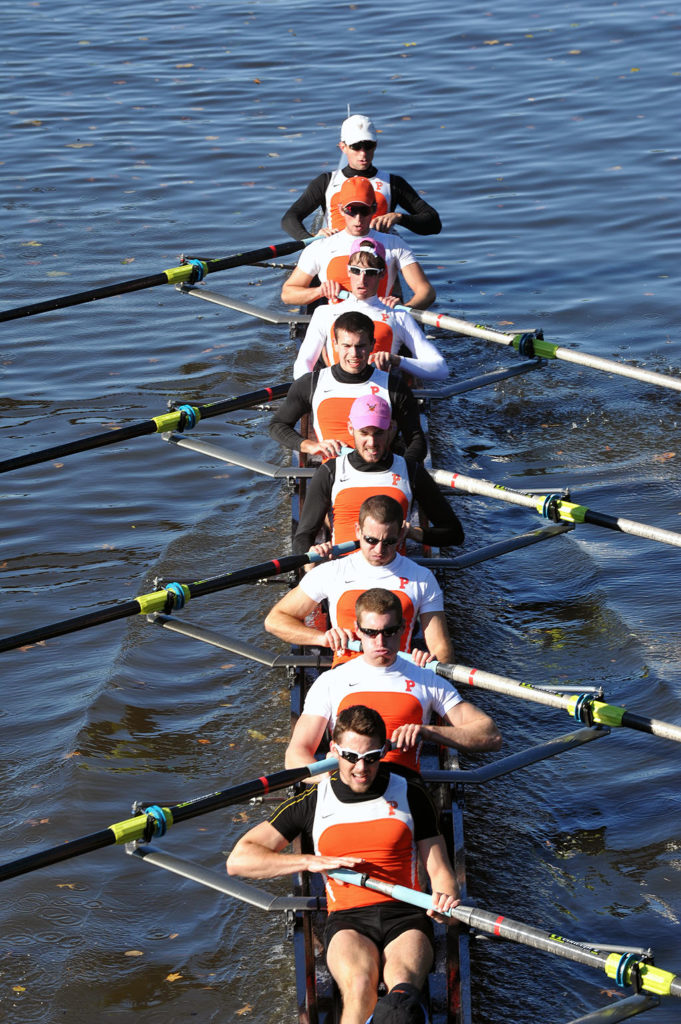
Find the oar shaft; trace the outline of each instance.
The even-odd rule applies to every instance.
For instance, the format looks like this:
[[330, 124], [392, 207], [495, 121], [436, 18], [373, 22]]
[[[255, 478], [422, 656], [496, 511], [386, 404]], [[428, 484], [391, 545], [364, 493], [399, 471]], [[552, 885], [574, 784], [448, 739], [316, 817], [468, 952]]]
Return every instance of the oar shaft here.
[[[180, 409], [144, 421], [26, 454], [0, 461], [0, 473], [39, 464], [69, 455], [119, 443], [137, 437], [179, 429], [182, 413]], [[289, 382], [264, 388], [228, 399], [200, 406], [191, 406], [196, 415], [196, 421], [224, 414], [277, 399], [286, 395], [290, 386]]]
[[418, 322], [468, 336], [490, 341], [507, 346], [511, 345], [524, 355], [532, 355], [545, 359], [553, 359], [591, 368], [681, 392], [681, 379], [667, 375], [627, 365], [618, 361], [563, 347], [546, 341], [540, 337], [532, 337], [532, 351], [523, 348], [523, 335], [496, 331], [481, 325], [468, 322], [446, 314], [420, 310], [398, 305], [394, 308], [409, 312]]
[[[462, 922], [471, 928], [496, 937], [503, 938], [576, 962], [603, 970], [610, 978], [616, 978], [621, 962], [626, 959], [627, 965], [622, 971], [622, 983], [629, 984], [635, 967], [639, 969], [643, 989], [650, 992], [681, 997], [681, 980], [678, 976], [638, 959], [589, 948], [588, 944], [582, 944], [498, 913], [481, 910], [471, 906], [459, 905], [445, 914]], [[406, 887], [375, 879], [351, 870], [343, 868], [328, 872], [330, 876], [349, 883], [383, 893], [397, 900], [428, 910], [432, 909], [432, 898], [430, 894], [415, 891]]]
[[106, 608], [96, 612], [91, 612], [0, 639], [0, 652], [8, 651], [79, 631], [89, 627], [119, 620], [140, 613], [141, 609], [138, 600], [134, 599], [116, 606]]
[[[177, 822], [198, 816], [265, 793], [280, 790], [303, 780], [338, 768], [338, 761], [334, 757], [299, 768], [288, 769], [252, 780], [224, 790], [190, 800], [170, 807], [156, 808], [162, 814], [167, 827]], [[0, 866], [0, 882], [52, 864], [109, 846], [142, 840], [149, 829], [149, 819], [146, 812], [142, 811], [133, 817], [114, 824], [103, 830], [15, 860]]]
[[[123, 603], [20, 633], [0, 640], [0, 653], [81, 630], [88, 627], [118, 620], [138, 614], [149, 614], [153, 612], [171, 611], [178, 597], [182, 597], [182, 604], [192, 597], [202, 596], [294, 570], [307, 564], [325, 560], [312, 551], [305, 554], [286, 556], [208, 579], [188, 584], [174, 584]], [[349, 541], [331, 548], [331, 557], [337, 557], [355, 550], [359, 544], [355, 541]], [[177, 594], [178, 586], [182, 594]]]
[[[150, 288], [165, 284], [178, 284], [191, 279], [195, 271], [192, 263], [187, 263], [156, 274], [98, 287], [58, 298], [47, 300], [0, 312], [0, 323], [20, 318], [69, 307], [104, 298]], [[290, 254], [303, 248], [311, 239], [300, 241], [290, 240], [279, 244], [266, 246], [227, 257], [202, 261], [205, 274], [254, 264], [263, 260]]]
[[56, 863], [115, 844], [117, 840], [112, 830], [108, 828], [87, 836], [84, 836], [66, 843], [31, 854], [0, 866], [0, 882], [38, 869]]
[[676, 547], [681, 547], [681, 534], [661, 528], [595, 511], [558, 496], [531, 494], [520, 492], [492, 482], [442, 470], [429, 470], [431, 476], [438, 484], [472, 494], [497, 499], [541, 512], [549, 502], [561, 520], [594, 525]]

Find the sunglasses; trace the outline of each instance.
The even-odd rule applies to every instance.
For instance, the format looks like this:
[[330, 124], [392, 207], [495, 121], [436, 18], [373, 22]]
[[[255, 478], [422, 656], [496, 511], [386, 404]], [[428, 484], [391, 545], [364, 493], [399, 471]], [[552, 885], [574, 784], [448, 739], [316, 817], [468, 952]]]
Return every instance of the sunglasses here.
[[343, 207], [343, 213], [351, 217], [363, 217], [368, 216], [374, 212], [376, 208], [375, 205], [369, 206], [363, 203], [352, 203]]
[[338, 748], [338, 756], [343, 759], [354, 765], [363, 760], [366, 766], [372, 765], [381, 759], [385, 749], [381, 747], [382, 748], [369, 751], [363, 754], [347, 749], [342, 749]]
[[362, 150], [368, 151], [376, 148], [376, 142], [367, 140], [362, 141], [358, 142], [348, 145], [350, 149], [356, 152]]
[[362, 538], [369, 546], [374, 547], [380, 545], [393, 547], [399, 545], [400, 538], [398, 537], [378, 538], [370, 536], [362, 535]]
[[357, 626], [357, 630], [364, 635], [371, 638], [375, 638], [382, 634], [384, 638], [389, 638], [395, 636], [403, 630], [403, 623], [401, 622], [394, 626], [379, 629], [373, 628]]
[[379, 275], [383, 272], [377, 268], [354, 266], [349, 266], [348, 269], [350, 274], [357, 276], [363, 275], [370, 276], [375, 276]]

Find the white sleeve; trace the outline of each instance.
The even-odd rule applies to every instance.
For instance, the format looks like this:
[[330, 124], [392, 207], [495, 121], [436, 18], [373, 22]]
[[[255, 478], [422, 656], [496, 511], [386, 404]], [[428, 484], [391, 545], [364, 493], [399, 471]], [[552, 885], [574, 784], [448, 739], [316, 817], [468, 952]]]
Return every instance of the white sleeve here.
[[313, 313], [305, 335], [299, 349], [293, 368], [293, 377], [296, 379], [313, 370], [321, 353], [327, 339], [325, 325], [327, 314], [326, 307], [318, 307]]
[[315, 681], [310, 688], [305, 698], [303, 709], [303, 714], [321, 717], [331, 721], [333, 716], [333, 708], [330, 693], [331, 688], [326, 682], [324, 678], [332, 674], [333, 669], [321, 674]]
[[462, 702], [462, 698], [453, 686], [445, 681], [441, 680], [441, 685], [433, 687], [433, 693], [432, 706], [438, 715], [444, 718], [448, 712], [452, 710], [458, 703]]
[[444, 358], [437, 348], [427, 339], [417, 323], [408, 313], [395, 314], [399, 326], [395, 333], [396, 340], [406, 346], [412, 353], [412, 357], [402, 356], [399, 369], [424, 379], [436, 380], [445, 379], [448, 375], [448, 367]]

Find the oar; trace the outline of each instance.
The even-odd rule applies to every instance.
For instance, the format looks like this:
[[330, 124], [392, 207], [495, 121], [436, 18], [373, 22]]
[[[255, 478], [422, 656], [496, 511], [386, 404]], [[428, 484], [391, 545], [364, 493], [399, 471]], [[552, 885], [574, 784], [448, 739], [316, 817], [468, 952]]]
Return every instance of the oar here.
[[158, 433], [190, 429], [202, 420], [284, 397], [291, 384], [285, 383], [264, 388], [232, 398], [199, 406], [184, 404], [173, 410], [147, 420], [38, 451], [0, 461], [0, 473], [38, 464], [77, 453], [119, 443], [137, 437]]
[[187, 260], [179, 266], [148, 276], [128, 280], [114, 284], [99, 287], [57, 298], [34, 303], [0, 312], [0, 322], [7, 321], [81, 304], [99, 299], [141, 290], [165, 284], [177, 284], [189, 281], [193, 283], [208, 274], [254, 264], [268, 258], [292, 254], [316, 239], [306, 238], [271, 245], [221, 258], [202, 260]]
[[299, 781], [335, 769], [338, 765], [337, 759], [330, 758], [299, 768], [287, 769], [240, 784], [236, 786], [170, 806], [147, 805], [133, 817], [114, 824], [97, 832], [18, 859], [0, 866], [0, 881], [4, 880], [108, 846], [143, 840], [148, 841], [155, 836], [162, 836], [171, 825], [230, 805], [237, 802], [290, 786]]
[[514, 334], [493, 330], [482, 325], [470, 323], [447, 314], [421, 310], [402, 305], [398, 305], [393, 308], [410, 313], [420, 323], [437, 327], [467, 336], [475, 337], [512, 347], [525, 357], [532, 358], [554, 359], [588, 367], [668, 388], [681, 392], [681, 379], [627, 365], [620, 362], [565, 348], [545, 341], [540, 330]]
[[[484, 671], [477, 668], [451, 663], [432, 661], [424, 666], [452, 682], [502, 694], [566, 711], [570, 717], [588, 726], [596, 725], [627, 728], [681, 743], [681, 726], [628, 712], [624, 707], [603, 702], [596, 693], [588, 692], [568, 696], [526, 682]], [[412, 655], [400, 651], [400, 658], [413, 660]]]
[[[485, 911], [471, 906], [460, 905], [443, 914], [463, 922], [469, 927], [493, 936], [506, 939], [592, 967], [598, 968], [622, 986], [639, 981], [642, 989], [657, 995], [671, 995], [681, 998], [681, 976], [655, 966], [639, 953], [609, 953], [590, 948], [588, 943], [583, 944], [494, 912]], [[432, 896], [403, 886], [382, 881], [345, 868], [328, 871], [329, 876], [353, 885], [380, 892], [397, 900], [428, 910], [433, 909]]]
[[[191, 599], [297, 569], [309, 563], [324, 561], [326, 557], [311, 551], [303, 554], [284, 556], [252, 566], [189, 584], [171, 583], [164, 588], [106, 608], [0, 639], [0, 652], [11, 650], [104, 623], [115, 621], [138, 614], [165, 613], [181, 608]], [[356, 549], [359, 544], [355, 541], [349, 541], [331, 548], [331, 557], [336, 557]]]
[[681, 534], [675, 532], [592, 510], [583, 505], [573, 503], [557, 494], [534, 494], [513, 490], [502, 485], [445, 470], [429, 470], [433, 479], [440, 485], [468, 493], [496, 499], [528, 508], [555, 522], [560, 520], [577, 523], [586, 523], [681, 548]]

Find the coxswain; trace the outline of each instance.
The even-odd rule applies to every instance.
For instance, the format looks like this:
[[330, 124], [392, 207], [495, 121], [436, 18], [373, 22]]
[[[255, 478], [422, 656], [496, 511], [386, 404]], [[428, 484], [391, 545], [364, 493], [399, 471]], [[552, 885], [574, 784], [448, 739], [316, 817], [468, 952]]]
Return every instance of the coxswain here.
[[[303, 710], [295, 726], [286, 754], [286, 767], [302, 767], [312, 762], [327, 728], [333, 729], [337, 717], [345, 708], [358, 702], [374, 709], [383, 717], [392, 748], [385, 759], [413, 771], [418, 771], [421, 743], [431, 742], [468, 752], [497, 751], [502, 747], [502, 738], [492, 718], [471, 703], [463, 700], [451, 683], [423, 665], [416, 664], [399, 654], [400, 640], [404, 626], [401, 604], [398, 595], [376, 587], [361, 594], [355, 604], [355, 629], [361, 639], [363, 651], [361, 656], [320, 674], [306, 694]], [[431, 725], [432, 715], [437, 715], [442, 724]]]
[[[268, 819], [249, 830], [237, 843], [227, 860], [227, 873], [254, 879], [273, 878], [305, 871], [323, 873], [346, 866], [413, 889], [420, 889], [419, 860], [424, 867], [433, 893], [431, 911], [407, 906], [381, 893], [326, 878], [328, 915], [324, 938], [328, 968], [339, 988], [342, 1001], [341, 1024], [364, 1024], [376, 1006], [380, 977], [389, 989], [406, 984], [421, 990], [434, 958], [431, 918], [448, 921], [437, 914], [459, 905], [460, 895], [431, 799], [418, 778], [407, 779], [382, 762], [387, 731], [379, 713], [358, 704], [345, 710], [336, 721], [330, 750], [340, 763], [337, 772], [281, 803]], [[283, 852], [301, 833], [313, 836], [314, 853]]]
[[[360, 656], [348, 648], [348, 642], [360, 639], [356, 631], [355, 601], [366, 590], [378, 587], [396, 594], [401, 606], [403, 627], [400, 638], [400, 650], [409, 651], [417, 619], [427, 652], [439, 661], [451, 662], [453, 655], [445, 614], [443, 593], [432, 571], [398, 552], [408, 530], [401, 505], [391, 496], [377, 494], [369, 497], [361, 505], [354, 532], [360, 548], [346, 557], [328, 561], [314, 567], [272, 607], [265, 620], [265, 630], [290, 644], [330, 648], [334, 653], [334, 664]], [[314, 624], [313, 615], [322, 601], [328, 605], [330, 627], [322, 630]], [[313, 548], [318, 554], [329, 555], [331, 543], [326, 542]]]
[[333, 202], [337, 202], [344, 226], [342, 230], [312, 242], [303, 250], [296, 266], [282, 288], [281, 299], [284, 304], [303, 306], [311, 304], [321, 299], [336, 300], [340, 290], [350, 291], [347, 265], [351, 247], [355, 239], [369, 236], [381, 242], [385, 250], [386, 274], [379, 286], [379, 295], [393, 294], [399, 285], [398, 272], [412, 293], [405, 301], [407, 305], [417, 308], [426, 308], [433, 303], [436, 293], [412, 251], [399, 236], [376, 231], [371, 228], [371, 219], [376, 210], [376, 197], [370, 182], [366, 178], [354, 177], [346, 180]]
[[370, 237], [355, 239], [352, 243], [348, 265], [351, 296], [339, 302], [320, 305], [315, 308], [294, 364], [293, 375], [295, 379], [315, 369], [321, 356], [327, 366], [339, 361], [335, 335], [335, 322], [345, 311], [356, 310], [370, 317], [374, 323], [374, 346], [369, 359], [382, 370], [396, 369], [415, 377], [431, 380], [445, 379], [448, 374], [447, 363], [439, 351], [425, 336], [418, 324], [410, 314], [393, 308], [398, 302], [397, 296], [377, 297], [379, 285], [386, 273], [385, 250], [381, 242]]
[[[350, 408], [358, 396], [381, 397], [387, 404], [397, 431], [396, 438], [409, 458], [415, 460], [423, 459], [428, 448], [421, 426], [418, 406], [410, 389], [399, 374], [391, 374], [369, 363], [374, 343], [374, 322], [362, 312], [350, 310], [340, 316], [335, 325], [335, 336], [339, 359], [338, 363], [303, 375], [293, 382], [284, 401], [273, 415], [269, 429], [270, 435], [286, 448], [331, 459], [339, 454], [343, 445], [354, 446], [353, 438], [347, 427]], [[305, 415], [312, 415], [316, 439], [305, 438], [294, 427]]]
[[412, 503], [422, 509], [431, 526], [423, 528], [410, 521], [406, 537], [430, 546], [461, 545], [465, 536], [460, 521], [421, 462], [415, 461], [391, 451], [390, 444], [393, 432], [390, 406], [382, 397], [365, 395], [355, 400], [349, 412], [348, 430], [352, 438], [354, 449], [322, 463], [308, 483], [303, 510], [293, 542], [294, 553], [304, 553], [314, 544], [327, 515], [331, 512], [334, 544], [355, 539], [355, 525], [362, 502], [372, 494], [387, 494], [397, 500], [402, 507], [404, 520], [409, 520]]
[[372, 229], [386, 233], [397, 225], [419, 235], [438, 234], [441, 230], [441, 222], [437, 211], [424, 200], [403, 177], [377, 169], [373, 163], [378, 140], [377, 132], [371, 120], [365, 115], [357, 114], [346, 118], [341, 127], [339, 147], [347, 160], [347, 165], [333, 172], [325, 172], [316, 177], [285, 213], [281, 221], [282, 229], [299, 241], [312, 235], [302, 221], [319, 209], [323, 210], [325, 234], [344, 228], [334, 199], [346, 180], [353, 177], [363, 177], [370, 181], [377, 197], [377, 209], [372, 221]]

